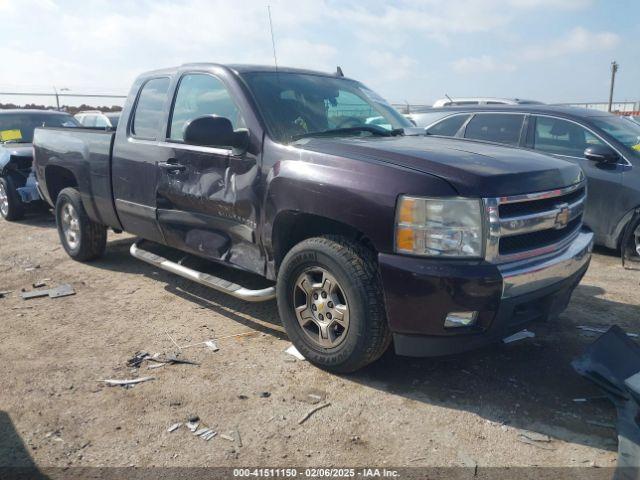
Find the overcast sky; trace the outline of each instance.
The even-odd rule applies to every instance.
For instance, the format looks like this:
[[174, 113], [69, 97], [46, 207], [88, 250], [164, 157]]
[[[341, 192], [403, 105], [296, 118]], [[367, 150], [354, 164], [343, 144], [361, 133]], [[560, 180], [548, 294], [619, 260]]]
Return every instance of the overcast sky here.
[[[603, 101], [607, 100], [611, 60], [619, 61], [615, 100], [640, 100], [640, 0], [409, 0], [395, 1], [315, 0], [184, 0], [178, 1], [0, 0], [0, 59], [0, 91], [51, 91], [53, 85], [79, 93], [126, 93], [135, 76], [146, 70], [195, 61], [272, 64], [273, 57], [266, 4], [271, 5], [279, 65], [334, 71], [339, 64], [347, 76], [360, 80], [393, 102], [429, 103], [447, 93], [451, 96], [502, 96], [528, 98], [549, 102]], [[0, 95], [0, 101], [16, 101]]]

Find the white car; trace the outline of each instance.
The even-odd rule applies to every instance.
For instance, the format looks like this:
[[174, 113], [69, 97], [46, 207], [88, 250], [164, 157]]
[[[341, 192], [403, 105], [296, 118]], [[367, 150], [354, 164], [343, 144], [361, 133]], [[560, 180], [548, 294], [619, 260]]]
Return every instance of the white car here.
[[82, 111], [76, 114], [74, 117], [83, 127], [91, 127], [111, 129], [115, 130], [116, 129], [121, 112], [106, 112], [104, 113], [98, 110], [93, 111]]

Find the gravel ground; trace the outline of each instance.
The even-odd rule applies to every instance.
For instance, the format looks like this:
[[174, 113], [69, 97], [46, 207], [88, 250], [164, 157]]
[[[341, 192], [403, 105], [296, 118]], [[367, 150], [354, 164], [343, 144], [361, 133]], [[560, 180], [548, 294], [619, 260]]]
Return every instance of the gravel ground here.
[[[18, 223], [0, 222], [0, 290], [14, 290], [1, 301], [2, 321], [0, 326], [0, 464], [48, 467], [87, 466], [459, 466], [615, 466], [617, 443], [615, 430], [606, 426], [615, 420], [615, 409], [603, 399], [577, 403], [572, 399], [600, 395], [596, 388], [573, 372], [569, 362], [596, 338], [577, 330], [576, 325], [617, 325], [638, 332], [640, 272], [623, 270], [617, 257], [603, 250], [595, 254], [588, 274], [578, 288], [568, 309], [557, 322], [533, 326], [536, 338], [443, 359], [406, 359], [387, 353], [380, 361], [353, 375], [334, 376], [282, 353], [289, 344], [279, 322], [275, 302], [250, 305], [157, 270], [128, 256], [131, 236], [110, 234], [107, 256], [89, 265], [71, 261], [60, 246], [52, 217], [40, 214]], [[155, 369], [126, 367], [126, 361], [137, 351], [172, 354], [177, 350], [169, 335], [181, 346], [217, 338], [219, 352], [198, 345], [181, 351], [181, 356], [201, 365], [169, 365]], [[21, 300], [19, 291], [46, 277], [49, 286], [70, 282], [78, 294], [66, 298]], [[220, 433], [208, 442], [192, 436], [184, 427], [168, 434], [167, 427], [192, 415]], [[100, 379], [150, 376], [156, 379], [129, 389], [105, 386]], [[549, 436], [549, 441], [520, 442], [521, 430]], [[300, 426], [299, 421], [310, 409], [329, 402]]]

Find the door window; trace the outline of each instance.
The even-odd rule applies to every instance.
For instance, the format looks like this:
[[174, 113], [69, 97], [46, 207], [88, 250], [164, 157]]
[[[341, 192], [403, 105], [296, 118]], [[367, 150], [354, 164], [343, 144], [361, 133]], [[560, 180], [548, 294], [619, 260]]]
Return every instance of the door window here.
[[524, 119], [524, 115], [516, 114], [477, 114], [471, 119], [466, 128], [465, 134], [465, 138], [511, 145], [518, 145]]
[[176, 141], [183, 141], [183, 129], [187, 123], [195, 118], [207, 115], [215, 115], [229, 119], [234, 129], [244, 127], [244, 122], [235, 103], [226, 88], [220, 80], [210, 75], [204, 74], [187, 74], [182, 77], [176, 95], [170, 124], [169, 139]]
[[101, 115], [100, 116], [96, 116], [96, 121], [95, 126], [104, 128], [110, 126], [108, 120], [105, 116]]
[[427, 129], [426, 132], [427, 135], [450, 136], [455, 136], [465, 122], [466, 122], [470, 115], [456, 115], [449, 117], [434, 125]]
[[96, 116], [94, 115], [85, 115], [81, 121], [83, 126], [88, 127], [95, 127], [96, 125]]
[[157, 78], [147, 81], [143, 86], [139, 96], [132, 124], [132, 132], [134, 136], [155, 140], [163, 117], [163, 108], [169, 86], [169, 78]]
[[536, 117], [534, 139], [534, 149], [553, 154], [577, 157], [582, 158], [587, 147], [594, 145], [604, 145], [604, 143], [586, 129], [572, 122], [556, 118], [546, 117]]

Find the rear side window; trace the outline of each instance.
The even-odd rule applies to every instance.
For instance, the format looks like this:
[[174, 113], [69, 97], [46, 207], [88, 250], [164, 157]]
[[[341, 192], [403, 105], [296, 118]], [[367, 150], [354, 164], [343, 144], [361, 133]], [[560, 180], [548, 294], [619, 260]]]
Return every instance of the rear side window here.
[[198, 117], [206, 115], [215, 115], [228, 118], [231, 122], [234, 129], [245, 126], [239, 111], [227, 89], [219, 79], [207, 74], [186, 74], [181, 79], [175, 99], [170, 126], [169, 139], [182, 142], [184, 127], [186, 123]]
[[81, 122], [83, 126], [88, 127], [95, 127], [96, 125], [96, 116], [94, 115], [85, 115], [82, 120]]
[[162, 116], [163, 108], [169, 86], [169, 78], [158, 78], [147, 81], [142, 88], [137, 103], [132, 124], [132, 134], [135, 136], [155, 140], [162, 120]]
[[594, 145], [603, 145], [603, 142], [594, 135], [581, 126], [571, 122], [556, 118], [544, 117], [536, 117], [535, 126], [534, 145], [534, 149], [553, 154], [577, 157], [582, 158], [587, 147]]
[[524, 119], [524, 115], [514, 114], [476, 114], [467, 125], [465, 133], [465, 138], [511, 145], [518, 145]]
[[454, 115], [443, 120], [427, 129], [426, 132], [427, 135], [450, 136], [455, 136], [456, 134], [468, 119], [470, 115]]

